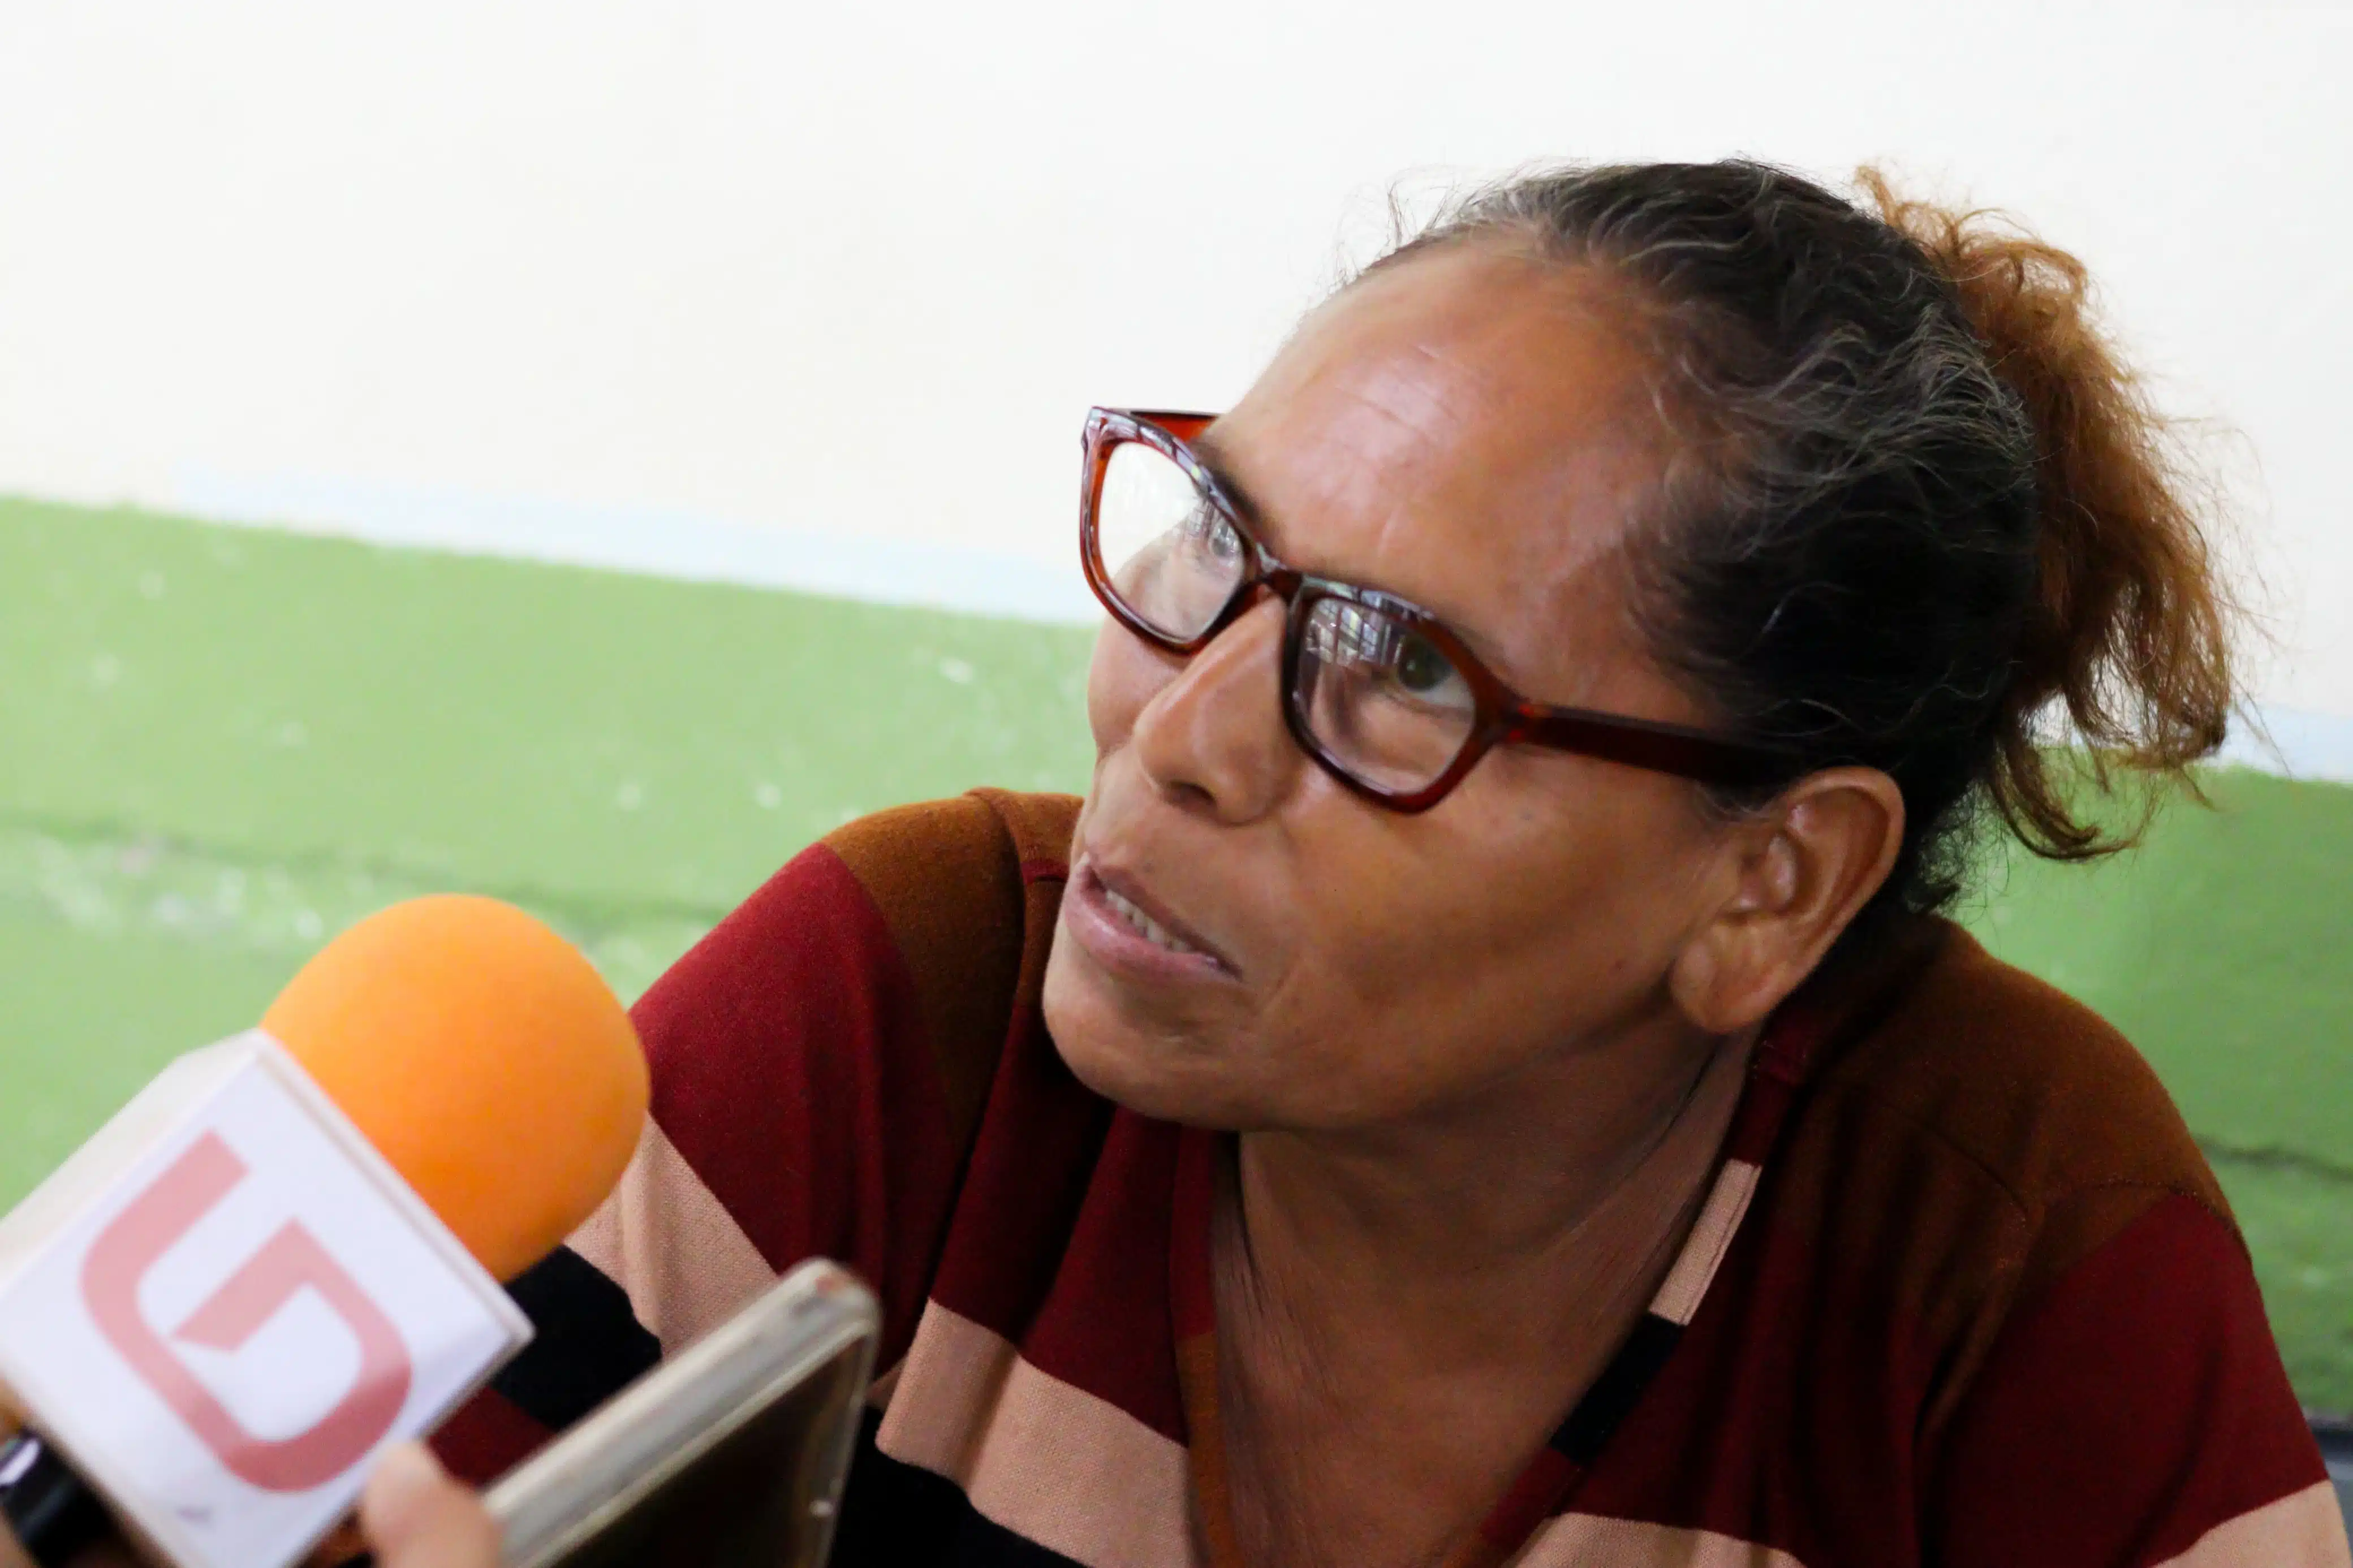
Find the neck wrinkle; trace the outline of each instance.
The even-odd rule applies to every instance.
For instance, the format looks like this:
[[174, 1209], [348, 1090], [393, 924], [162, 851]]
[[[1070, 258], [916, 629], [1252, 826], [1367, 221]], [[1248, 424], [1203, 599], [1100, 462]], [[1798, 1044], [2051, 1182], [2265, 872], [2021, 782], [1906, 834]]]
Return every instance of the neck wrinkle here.
[[[1284, 1134], [1244, 1134], [1231, 1145], [1225, 1168], [1223, 1270], [1288, 1361], [1319, 1385], [1345, 1373], [1318, 1364], [1365, 1348], [1367, 1336], [1412, 1359], [1477, 1360], [1499, 1351], [1522, 1354], [1548, 1337], [1588, 1333], [1624, 1314], [1630, 1293], [1646, 1303], [1695, 1215], [1737, 1103], [1754, 1035], [1719, 1040], [1691, 1074], [1663, 1087], [1663, 1108], [1592, 1159], [1581, 1181], [1537, 1171], [1542, 1190], [1514, 1204], [1496, 1173], [1534, 1163], [1509, 1151], [1531, 1133], [1498, 1128], [1471, 1158], [1443, 1150], [1435, 1181], [1394, 1160], [1395, 1151], [1342, 1152], [1336, 1160]], [[1497, 1207], [1523, 1212], [1497, 1223]]]

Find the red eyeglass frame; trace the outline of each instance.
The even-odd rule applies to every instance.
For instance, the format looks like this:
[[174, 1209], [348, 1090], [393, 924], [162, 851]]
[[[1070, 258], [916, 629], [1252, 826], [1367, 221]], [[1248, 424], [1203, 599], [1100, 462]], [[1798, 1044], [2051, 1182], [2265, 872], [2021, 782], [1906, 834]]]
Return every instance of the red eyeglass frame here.
[[[1285, 602], [1286, 623], [1282, 658], [1282, 712], [1296, 744], [1345, 786], [1385, 807], [1409, 814], [1427, 811], [1450, 793], [1488, 751], [1502, 743], [1531, 744], [1731, 788], [1756, 788], [1784, 782], [1795, 774], [1791, 759], [1776, 750], [1688, 726], [1531, 701], [1506, 685], [1438, 616], [1393, 595], [1301, 572], [1272, 556], [1245, 521], [1243, 510], [1187, 445], [1217, 418], [1208, 414], [1098, 408], [1090, 410], [1082, 434], [1082, 561], [1089, 584], [1107, 612], [1127, 630], [1169, 653], [1187, 657], [1204, 647], [1240, 615], [1262, 584]], [[1430, 784], [1409, 793], [1388, 790], [1356, 775], [1316, 738], [1300, 710], [1298, 678], [1308, 614], [1315, 602], [1327, 597], [1360, 605], [1398, 619], [1439, 648], [1463, 677], [1474, 698], [1473, 725], [1452, 762]], [[1113, 450], [1132, 440], [1151, 447], [1181, 467], [1249, 548], [1244, 575], [1217, 616], [1193, 638], [1175, 639], [1140, 618], [1113, 590], [1101, 554], [1096, 512]]]

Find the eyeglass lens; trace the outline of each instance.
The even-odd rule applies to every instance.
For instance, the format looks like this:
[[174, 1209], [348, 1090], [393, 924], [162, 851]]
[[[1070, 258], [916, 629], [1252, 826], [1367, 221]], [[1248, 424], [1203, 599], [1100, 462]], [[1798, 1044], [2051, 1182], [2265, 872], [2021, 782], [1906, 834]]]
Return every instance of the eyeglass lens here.
[[[1299, 649], [1288, 700], [1295, 717], [1334, 763], [1364, 784], [1391, 794], [1416, 793], [1438, 780], [1470, 741], [1478, 717], [1471, 684], [1441, 649], [1403, 617], [1309, 586], [1292, 613]], [[1151, 627], [1177, 642], [1197, 637], [1215, 620], [1248, 572], [1248, 547], [1219, 508], [1178, 463], [1149, 445], [1128, 440], [1110, 451], [1096, 507], [1096, 540], [1103, 575], [1124, 608]]]
[[1109, 452], [1096, 508], [1096, 540], [1104, 574], [1125, 607], [1156, 630], [1180, 642], [1199, 636], [1223, 609], [1248, 570], [1246, 544], [1223, 514], [1179, 464], [1150, 446], [1127, 440]]

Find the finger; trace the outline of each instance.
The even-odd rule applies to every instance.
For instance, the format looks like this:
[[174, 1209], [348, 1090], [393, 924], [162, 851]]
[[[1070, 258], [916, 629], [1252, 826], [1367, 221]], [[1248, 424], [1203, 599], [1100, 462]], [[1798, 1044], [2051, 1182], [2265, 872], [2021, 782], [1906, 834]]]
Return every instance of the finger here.
[[361, 1499], [360, 1519], [381, 1568], [496, 1568], [499, 1553], [498, 1529], [473, 1492], [449, 1478], [422, 1445], [403, 1444], [385, 1452]]

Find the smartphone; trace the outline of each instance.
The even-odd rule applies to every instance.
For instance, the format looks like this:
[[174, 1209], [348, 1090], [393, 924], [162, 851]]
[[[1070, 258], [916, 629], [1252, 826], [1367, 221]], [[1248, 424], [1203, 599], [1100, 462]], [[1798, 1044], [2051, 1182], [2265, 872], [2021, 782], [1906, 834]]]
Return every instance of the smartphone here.
[[502, 1561], [512, 1568], [599, 1568], [653, 1563], [662, 1568], [816, 1568], [824, 1563], [871, 1372], [880, 1313], [873, 1295], [843, 1268], [815, 1259], [795, 1268], [733, 1319], [619, 1393], [497, 1483], [484, 1499], [503, 1536]]

